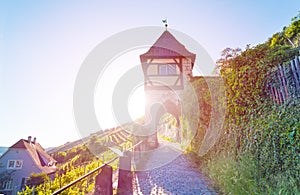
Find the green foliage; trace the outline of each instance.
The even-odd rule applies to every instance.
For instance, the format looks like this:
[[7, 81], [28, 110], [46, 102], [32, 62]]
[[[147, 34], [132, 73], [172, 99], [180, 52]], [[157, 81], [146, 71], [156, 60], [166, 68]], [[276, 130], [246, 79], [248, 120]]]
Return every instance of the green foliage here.
[[88, 148], [96, 155], [97, 155], [105, 151], [106, 149], [107, 151], [107, 145], [106, 147], [107, 141], [106, 136], [101, 138], [101, 139], [99, 138], [95, 135], [93, 135], [90, 139], [88, 143]]
[[176, 118], [172, 115], [168, 113], [164, 114], [160, 119], [159, 122], [160, 126], [162, 124], [167, 124], [169, 129], [170, 128], [173, 127], [171, 126], [177, 127], [177, 122]]
[[[202, 158], [203, 166], [209, 176], [215, 183], [221, 193], [228, 194], [300, 194], [300, 126], [299, 99], [295, 99], [282, 105], [274, 105], [267, 92], [265, 86], [266, 82], [271, 78], [271, 73], [280, 64], [287, 62], [299, 54], [296, 49], [292, 49], [294, 45], [299, 47], [300, 27], [300, 15], [294, 18], [289, 26], [283, 29], [283, 32], [275, 33], [272, 38], [264, 43], [251, 48], [247, 46], [246, 50], [234, 49], [226, 48], [222, 53], [222, 58], [217, 62], [220, 69], [220, 74], [224, 81], [226, 96], [226, 119], [224, 127], [224, 132], [213, 149]], [[196, 137], [197, 141], [192, 142], [192, 151], [197, 153], [202, 141], [200, 134], [204, 131], [199, 128]], [[204, 98], [198, 101], [200, 105], [210, 104], [212, 108], [214, 103]], [[205, 127], [205, 119], [199, 119], [200, 123]], [[191, 109], [191, 113], [195, 112], [191, 106], [186, 110]], [[201, 96], [206, 94], [199, 93]]]
[[[39, 184], [40, 185], [32, 185], [37, 187], [34, 189], [29, 185], [25, 187], [27, 188], [18, 194], [20, 195], [24, 195], [31, 194], [34, 190], [37, 195], [38, 194], [50, 194], [73, 181], [79, 177], [101, 165], [100, 161], [95, 161], [90, 163], [81, 165], [82, 166], [76, 166], [71, 165], [59, 168], [57, 172], [53, 181], [49, 179], [44, 180], [44, 182]], [[94, 188], [94, 183], [95, 173], [86, 179], [85, 179], [71, 187], [62, 192], [61, 194], [73, 194], [75, 195], [80, 194], [84, 194], [88, 192], [92, 192]]]
[[[93, 160], [94, 156], [94, 154], [92, 154], [86, 145], [78, 145], [80, 146], [76, 146], [64, 152], [59, 152], [52, 154], [53, 158], [57, 160], [59, 162], [57, 163], [63, 164], [73, 160], [74, 165], [79, 164], [84, 163], [84, 162]], [[76, 159], [76, 160], [74, 159], [75, 157]]]
[[[194, 77], [190, 80], [192, 87], [185, 90], [182, 97], [184, 103], [183, 108], [184, 116], [181, 120], [183, 139], [192, 140], [189, 150], [197, 152], [201, 155], [205, 153], [211, 148], [213, 144], [219, 137], [222, 132], [222, 125], [224, 117], [226, 104], [225, 97], [224, 85], [223, 81], [221, 77]], [[195, 94], [197, 94], [196, 103], [190, 98]]]
[[173, 139], [173, 138], [168, 137], [164, 135], [163, 135], [158, 136], [162, 139], [163, 139], [169, 142], [175, 142]]
[[213, 156], [207, 164], [205, 171], [209, 174], [211, 178], [219, 188], [218, 190], [223, 193], [228, 194], [234, 194], [238, 195], [243, 194], [261, 194], [259, 191], [259, 187], [256, 181], [257, 167], [250, 157], [245, 157], [241, 158], [239, 162], [238, 162], [230, 155], [223, 153], [218, 156]]
[[[186, 88], [182, 96], [183, 102], [184, 102], [183, 109], [184, 115], [183, 113], [184, 118], [181, 119], [182, 126], [183, 132], [183, 139], [189, 139], [193, 136], [192, 142], [193, 142], [191, 150], [198, 151], [205, 134], [207, 128], [210, 120], [211, 111], [210, 92], [207, 85], [206, 81], [204, 77], [197, 78], [192, 78], [191, 82], [192, 88]], [[195, 94], [200, 94], [195, 99]]]
[[300, 157], [300, 121], [299, 123], [300, 115], [299, 110], [300, 108], [299, 101], [295, 100], [286, 105], [277, 107], [272, 107], [268, 109], [268, 112], [262, 113], [260, 117], [253, 118], [250, 123], [250, 130], [247, 139], [245, 139], [245, 149], [254, 154], [257, 154], [259, 165], [265, 168], [260, 172], [261, 176], [269, 180], [270, 179], [281, 173], [287, 173], [290, 177], [295, 179], [300, 184], [300, 163], [299, 165]]
[[41, 184], [50, 180], [50, 179], [46, 173], [32, 173], [29, 178], [28, 178], [26, 183], [27, 183], [28, 186], [32, 187], [37, 186]]
[[[60, 160], [60, 163], [54, 179], [53, 178], [52, 182], [46, 174], [33, 174], [28, 181], [26, 188], [21, 192], [20, 191], [19, 195], [25, 195], [30, 194], [34, 191], [35, 194], [50, 194], [73, 181], [87, 173], [102, 165], [103, 162], [107, 162], [116, 157], [116, 155], [111, 151], [106, 149], [101, 151], [101, 155], [98, 155], [99, 159], [92, 153], [90, 151], [86, 145], [80, 145], [75, 147], [64, 152], [59, 152], [53, 155]], [[71, 187], [62, 192], [61, 194], [75, 194], [73, 195], [91, 193], [94, 189], [95, 177], [97, 173], [95, 173]], [[98, 143], [102, 147], [101, 143], [98, 138], [93, 136], [88, 144], [91, 147], [98, 147]], [[118, 163], [118, 159], [111, 164], [114, 170], [117, 169]], [[124, 142], [120, 147], [129, 147], [127, 142]]]
[[269, 105], [265, 106], [265, 102], [270, 102], [266, 93], [265, 88], [266, 81], [269, 79], [268, 75], [278, 64], [289, 60], [295, 56], [296, 52], [285, 52], [290, 47], [286, 46], [277, 45], [270, 47], [268, 42], [255, 47], [247, 49], [237, 56], [226, 61], [226, 66], [221, 68], [221, 75], [224, 80], [227, 99], [227, 107], [226, 124], [225, 129], [230, 138], [232, 138], [236, 141], [230, 141], [233, 145], [230, 147], [239, 149], [241, 145], [241, 140], [244, 140], [247, 132], [245, 132], [248, 127], [249, 119], [256, 116], [258, 112], [263, 112]]
[[300, 45], [300, 11], [299, 14], [293, 18], [292, 17], [291, 24], [288, 26], [283, 28], [282, 32], [281, 32], [274, 34], [270, 41], [271, 43], [271, 47], [273, 47], [275, 45], [291, 45], [295, 47], [299, 47]]
[[300, 193], [298, 183], [299, 185], [299, 179], [291, 176], [291, 174], [285, 172], [281, 172], [272, 176], [271, 174], [269, 178], [262, 177], [260, 173], [264, 168], [259, 163], [256, 157], [249, 154], [239, 157], [238, 160], [228, 153], [223, 152], [217, 156], [211, 156], [210, 158], [202, 159], [205, 164], [204, 170], [210, 177], [217, 191], [222, 194], [231, 194], [235, 195], [246, 194], [273, 194], [292, 195]]

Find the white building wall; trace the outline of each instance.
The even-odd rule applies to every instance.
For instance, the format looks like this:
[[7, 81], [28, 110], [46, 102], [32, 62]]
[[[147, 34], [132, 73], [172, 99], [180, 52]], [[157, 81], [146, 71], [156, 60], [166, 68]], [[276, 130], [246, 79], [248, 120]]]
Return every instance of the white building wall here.
[[[38, 173], [42, 172], [41, 170], [36, 164], [31, 157], [26, 149], [9, 149], [0, 159], [0, 174], [5, 171], [13, 171], [12, 177], [13, 181], [12, 195], [13, 194], [17, 194], [18, 191], [20, 191], [22, 181], [22, 177], [23, 178], [29, 177], [31, 173]], [[21, 160], [23, 161], [22, 166], [20, 169], [7, 169], [9, 160]]]

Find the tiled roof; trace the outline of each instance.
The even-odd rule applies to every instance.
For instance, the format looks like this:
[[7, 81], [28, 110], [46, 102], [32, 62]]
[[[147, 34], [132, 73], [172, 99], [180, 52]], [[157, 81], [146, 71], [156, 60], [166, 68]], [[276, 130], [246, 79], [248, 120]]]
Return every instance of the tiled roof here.
[[44, 172], [48, 174], [55, 172], [56, 170], [55, 163], [58, 162], [49, 155], [47, 153], [42, 147], [39, 143], [28, 142], [28, 140], [22, 139], [20, 140], [9, 148], [10, 149], [26, 149], [28, 153], [33, 160], [40, 169]]
[[163, 33], [148, 51], [140, 56], [143, 62], [145, 58], [158, 57], [164, 58], [167, 57], [176, 57], [180, 56], [192, 58], [192, 62], [194, 63], [195, 57], [196, 55], [187, 50], [184, 45], [181, 44], [170, 32], [166, 30]]

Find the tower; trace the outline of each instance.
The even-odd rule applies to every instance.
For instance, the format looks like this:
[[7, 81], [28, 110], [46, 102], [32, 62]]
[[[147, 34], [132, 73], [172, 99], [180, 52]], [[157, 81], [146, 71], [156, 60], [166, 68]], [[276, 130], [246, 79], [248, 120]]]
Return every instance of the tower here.
[[192, 75], [192, 71], [194, 64], [196, 55], [188, 51], [183, 44], [182, 44], [166, 29], [158, 39], [148, 51], [140, 56], [140, 58], [144, 75], [144, 86], [146, 102], [145, 107], [146, 124], [149, 137], [148, 141], [152, 143], [153, 147], [157, 146], [157, 139], [156, 128], [161, 116], [166, 112], [172, 114], [176, 119], [179, 126], [180, 107], [181, 109], [180, 100], [180, 95], [183, 90], [186, 83]]

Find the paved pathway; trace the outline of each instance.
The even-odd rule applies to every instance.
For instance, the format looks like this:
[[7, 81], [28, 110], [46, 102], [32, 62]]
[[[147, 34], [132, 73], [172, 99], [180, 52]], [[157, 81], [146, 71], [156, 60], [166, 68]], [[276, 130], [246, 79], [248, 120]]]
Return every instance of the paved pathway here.
[[203, 194], [207, 195], [216, 194], [212, 188], [208, 187], [208, 183], [203, 174], [202, 174], [195, 168], [192, 165], [188, 158], [172, 145], [164, 144], [157, 149], [151, 152], [142, 155], [136, 166], [137, 171], [133, 174], [133, 194], [142, 194], [146, 195], [153, 194], [181, 194], [188, 195], [195, 194], [199, 195]]

